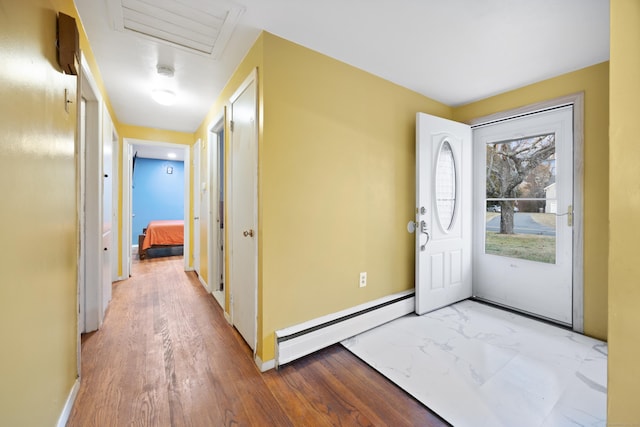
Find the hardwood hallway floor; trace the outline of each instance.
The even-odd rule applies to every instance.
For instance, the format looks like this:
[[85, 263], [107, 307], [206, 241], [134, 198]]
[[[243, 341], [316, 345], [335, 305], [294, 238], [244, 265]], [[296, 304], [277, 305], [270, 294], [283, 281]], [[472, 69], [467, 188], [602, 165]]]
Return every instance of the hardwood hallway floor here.
[[184, 273], [182, 257], [148, 259], [133, 264], [133, 278], [114, 284], [113, 295], [103, 327], [97, 332], [82, 337], [82, 378], [80, 390], [67, 426], [394, 426], [443, 426], [447, 424], [399, 388], [340, 346], [336, 345], [276, 370], [260, 373], [253, 362], [251, 351], [236, 330], [227, 323], [218, 304], [201, 286], [194, 273]]

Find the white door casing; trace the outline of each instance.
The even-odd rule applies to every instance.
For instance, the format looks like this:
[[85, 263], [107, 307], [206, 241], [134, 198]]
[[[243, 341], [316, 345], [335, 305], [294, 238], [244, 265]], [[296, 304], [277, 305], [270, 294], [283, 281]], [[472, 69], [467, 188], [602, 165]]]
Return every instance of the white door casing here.
[[78, 261], [78, 338], [78, 351], [80, 351], [80, 333], [85, 332], [85, 298], [86, 254], [86, 99], [81, 96], [81, 83], [78, 84], [79, 88], [78, 131], [78, 157], [77, 161], [78, 165], [78, 179], [77, 190], [79, 242]]
[[220, 287], [222, 274], [224, 268], [221, 224], [223, 212], [220, 212], [221, 187], [224, 181], [220, 179], [221, 172], [224, 173], [223, 167], [221, 144], [224, 144], [223, 138], [224, 114], [219, 119], [213, 122], [209, 127], [208, 139], [210, 172], [209, 179], [209, 234], [208, 238], [209, 250], [208, 249], [209, 273], [210, 277], [209, 281], [212, 294], [224, 310], [225, 305], [224, 290]]
[[[205, 224], [205, 229], [210, 235], [211, 225], [210, 219], [211, 193], [210, 180], [211, 166], [210, 162], [211, 152], [211, 147], [208, 140], [203, 142], [204, 150], [204, 166], [200, 173], [200, 212], [199, 216], [200, 218], [198, 223], [200, 227], [200, 243], [199, 247], [202, 255], [202, 249], [203, 239], [207, 246], [207, 257], [205, 261], [207, 268], [207, 279], [205, 283], [203, 279], [201, 274], [200, 279], [208, 293], [211, 293], [212, 287], [212, 278], [209, 260], [211, 255], [208, 236], [205, 238], [202, 237], [202, 224]], [[202, 268], [202, 258], [198, 265]]]
[[79, 332], [89, 332], [97, 330], [102, 323], [104, 310], [103, 287], [105, 254], [103, 243], [103, 136], [102, 129], [103, 121], [101, 96], [84, 56], [81, 55], [80, 96], [85, 102], [81, 102], [84, 111], [82, 115], [84, 123], [79, 125], [84, 128], [81, 143], [84, 147], [83, 190], [84, 205], [81, 209], [82, 221], [84, 225], [80, 242], [83, 273], [78, 275], [83, 279], [79, 284], [80, 292], [83, 296], [80, 306], [79, 315], [83, 320], [78, 322], [83, 326]]
[[[573, 115], [572, 106], [532, 114], [474, 128], [473, 132], [475, 184], [474, 191], [474, 296], [492, 302], [572, 326], [573, 310], [573, 231], [568, 218], [573, 218], [573, 163]], [[555, 159], [557, 208], [555, 226], [555, 262], [541, 262], [498, 255], [485, 252], [486, 208], [486, 144], [515, 140], [547, 134], [555, 134]]]
[[416, 119], [416, 198], [417, 202], [416, 217], [416, 313], [423, 314], [472, 296], [471, 241], [471, 214], [472, 190], [471, 186], [472, 170], [471, 131], [470, 126], [418, 112]]
[[231, 123], [230, 190], [228, 199], [230, 204], [229, 232], [230, 276], [228, 280], [231, 296], [231, 312], [232, 322], [255, 353], [257, 334], [257, 256], [258, 252], [257, 183], [258, 151], [257, 118], [257, 73], [255, 69], [230, 99]]
[[200, 234], [200, 220], [203, 190], [201, 184], [201, 141], [199, 138], [193, 146], [193, 198], [194, 202], [193, 213], [193, 234], [194, 238], [193, 247], [193, 268], [200, 277], [200, 247], [201, 243]]

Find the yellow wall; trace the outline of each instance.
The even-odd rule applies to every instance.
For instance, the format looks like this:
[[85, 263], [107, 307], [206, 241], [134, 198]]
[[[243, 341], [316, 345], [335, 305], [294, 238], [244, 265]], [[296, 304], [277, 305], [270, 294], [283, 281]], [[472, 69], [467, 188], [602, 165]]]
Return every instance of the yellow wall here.
[[[259, 329], [259, 339], [263, 344], [257, 351], [263, 361], [274, 358], [274, 331], [414, 287], [414, 235], [407, 233], [406, 223], [414, 218], [415, 200], [415, 114], [419, 111], [450, 118], [451, 108], [348, 65], [270, 34], [264, 34], [264, 96], [263, 139], [260, 152], [261, 218], [260, 235], [262, 324]], [[358, 280], [361, 271], [368, 272], [367, 286], [359, 289]]]
[[[600, 243], [608, 240], [606, 205], [608, 201], [608, 63], [604, 63], [468, 105], [453, 109], [340, 62], [267, 33], [263, 33], [197, 131], [196, 138], [207, 139], [207, 127], [220, 117], [229, 98], [253, 68], [258, 66], [261, 109], [259, 143], [259, 205], [258, 356], [264, 361], [274, 357], [274, 331], [298, 323], [413, 287], [414, 266], [413, 237], [406, 232], [406, 223], [414, 217], [414, 157], [415, 112], [420, 111], [462, 121], [581, 91], [585, 91], [585, 333], [606, 340], [607, 333], [607, 246]], [[368, 271], [368, 287], [361, 289], [356, 285], [359, 271]], [[206, 231], [203, 226], [202, 265], [206, 262]]]
[[551, 79], [454, 109], [453, 114], [455, 120], [465, 122], [475, 118], [578, 92], [584, 92], [584, 192], [584, 331], [588, 335], [607, 340], [607, 269], [608, 248], [604, 242], [608, 242], [608, 214], [607, 209], [609, 193], [608, 135], [609, 117], [609, 64], [606, 62]]
[[[274, 358], [274, 330], [292, 325], [394, 293], [413, 288], [413, 236], [406, 232], [406, 223], [414, 217], [415, 171], [415, 112], [421, 111], [448, 118], [452, 115], [449, 107], [340, 62], [270, 34], [262, 33], [231, 79], [196, 133], [196, 138], [207, 139], [207, 128], [220, 117], [231, 96], [254, 68], [258, 67], [259, 113], [259, 159], [258, 356], [265, 361]], [[368, 271], [368, 286], [362, 289], [357, 286], [360, 271]], [[207, 262], [204, 249], [201, 262]]]
[[76, 104], [72, 104], [69, 114], [65, 112], [64, 89], [75, 99], [77, 79], [61, 72], [56, 59], [56, 13], [61, 10], [73, 15], [73, 3], [69, 1], [35, 0], [24, 1], [0, 0], [0, 50], [2, 58], [0, 68], [0, 178], [2, 241], [0, 261], [0, 426], [34, 426], [55, 425], [76, 377], [77, 303], [76, 292], [77, 286], [76, 171], [75, 154]]
[[640, 113], [638, 102], [640, 95], [640, 3], [634, 0], [611, 0], [611, 7], [610, 146], [610, 201], [609, 206], [610, 226], [609, 255], [609, 330], [608, 389], [608, 426], [640, 426], [640, 406], [638, 402], [638, 386], [640, 382], [640, 290], [640, 264], [638, 260], [638, 244], [640, 237]]
[[4, 224], [0, 271], [0, 335], [2, 342], [0, 353], [0, 425], [55, 425], [77, 375], [77, 268], [78, 246], [76, 194], [76, 152], [77, 102], [71, 103], [68, 115], [64, 110], [64, 90], [68, 89], [72, 100], [77, 96], [77, 77], [63, 74], [57, 63], [56, 50], [56, 16], [59, 11], [75, 18], [79, 29], [80, 45], [96, 83], [117, 130], [119, 125], [106, 94], [100, 73], [72, 0], [0, 0], [0, 50], [2, 58], [0, 69], [0, 164], [3, 175], [0, 185], [4, 209], [0, 210], [0, 223]]

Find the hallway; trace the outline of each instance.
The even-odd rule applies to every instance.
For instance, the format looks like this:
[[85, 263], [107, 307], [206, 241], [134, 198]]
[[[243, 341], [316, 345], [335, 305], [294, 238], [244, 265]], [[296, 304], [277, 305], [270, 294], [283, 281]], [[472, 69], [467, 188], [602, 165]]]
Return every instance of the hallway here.
[[207, 294], [193, 273], [184, 273], [182, 256], [133, 262], [133, 278], [113, 284], [113, 297], [103, 326], [99, 331], [82, 337], [82, 378], [80, 390], [67, 426], [207, 426], [248, 425], [252, 426], [343, 425], [445, 426], [449, 425], [338, 344], [284, 367], [261, 374], [254, 364], [250, 350], [241, 337], [225, 320], [222, 311], [211, 295]]

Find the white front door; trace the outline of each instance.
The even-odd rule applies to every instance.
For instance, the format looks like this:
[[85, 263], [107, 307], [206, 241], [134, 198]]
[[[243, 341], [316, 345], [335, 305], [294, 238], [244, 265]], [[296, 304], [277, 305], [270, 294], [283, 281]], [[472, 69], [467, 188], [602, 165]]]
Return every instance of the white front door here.
[[230, 281], [232, 322], [252, 349], [256, 349], [257, 321], [257, 185], [257, 108], [256, 75], [254, 71], [231, 99], [231, 201], [230, 218], [231, 262]]
[[421, 113], [417, 113], [416, 122], [417, 130], [416, 153], [417, 198], [416, 227], [416, 314], [423, 314], [472, 296], [471, 245], [472, 160], [471, 137], [471, 128], [467, 125]]
[[473, 130], [474, 160], [474, 296], [482, 299], [569, 325], [572, 325], [573, 217], [573, 108], [569, 106], [477, 127]]
[[194, 269], [200, 276], [200, 218], [202, 190], [201, 185], [200, 171], [201, 147], [201, 141], [199, 140], [194, 144], [193, 151], [193, 163], [194, 167], [193, 178], [193, 189], [194, 205], [193, 228], [194, 243], [193, 245]]

